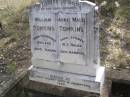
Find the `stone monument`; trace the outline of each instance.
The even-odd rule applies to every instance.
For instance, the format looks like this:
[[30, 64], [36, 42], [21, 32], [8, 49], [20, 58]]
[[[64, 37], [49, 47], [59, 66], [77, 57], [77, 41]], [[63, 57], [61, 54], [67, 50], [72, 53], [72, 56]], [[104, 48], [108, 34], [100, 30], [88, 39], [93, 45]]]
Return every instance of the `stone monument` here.
[[29, 16], [31, 35], [31, 39], [32, 61], [32, 66], [30, 69], [30, 80], [36, 81], [59, 86], [71, 88], [95, 93], [100, 93], [100, 89], [103, 82], [104, 68], [100, 66], [99, 42], [98, 20], [98, 17], [96, 13], [97, 6], [93, 3], [88, 1], [70, 0], [41, 0], [40, 3], [35, 5], [30, 9]]

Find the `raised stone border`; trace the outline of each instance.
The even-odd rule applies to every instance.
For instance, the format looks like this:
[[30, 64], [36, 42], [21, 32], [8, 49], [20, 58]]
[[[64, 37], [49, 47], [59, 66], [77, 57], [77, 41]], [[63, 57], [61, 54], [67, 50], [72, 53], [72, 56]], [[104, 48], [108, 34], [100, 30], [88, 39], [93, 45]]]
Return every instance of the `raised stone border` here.
[[[19, 72], [17, 75], [17, 77], [15, 77], [3, 85], [5, 87], [0, 87], [0, 97], [21, 97], [26, 96], [24, 97], [29, 97], [29, 94], [34, 93], [31, 91], [35, 91], [47, 94], [53, 95], [57, 97], [99, 97], [99, 94], [87, 93], [89, 92], [74, 89], [61, 87], [53, 85], [45, 84], [37, 82], [31, 81], [28, 79], [28, 74], [26, 69], [25, 71]], [[105, 97], [104, 95], [103, 97]], [[106, 97], [108, 97], [107, 95]]]
[[21, 70], [23, 71], [18, 72], [16, 76], [14, 74], [14, 76], [9, 78], [9, 80], [4, 81], [4, 82], [0, 87], [0, 97], [18, 97], [15, 95], [20, 95], [20, 94], [23, 90], [22, 86], [21, 88], [22, 85], [20, 85], [19, 81], [20, 83], [23, 78], [27, 73], [25, 70]]

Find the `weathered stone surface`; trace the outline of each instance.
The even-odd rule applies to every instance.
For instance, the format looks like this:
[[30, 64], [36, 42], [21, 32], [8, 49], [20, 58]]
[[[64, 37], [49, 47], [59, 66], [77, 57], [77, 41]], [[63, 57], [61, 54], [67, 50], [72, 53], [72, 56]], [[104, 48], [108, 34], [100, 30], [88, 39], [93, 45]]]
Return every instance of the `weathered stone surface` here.
[[102, 86], [101, 91], [101, 95], [99, 96], [104, 97], [110, 97], [111, 95], [111, 90], [112, 80], [111, 80], [107, 78], [105, 78], [105, 80]]
[[92, 76], [96, 76], [96, 68], [95, 67], [91, 67], [91, 65], [85, 66], [83, 66], [75, 64], [70, 64], [64, 63], [54, 62], [42, 60], [37, 59], [33, 58], [32, 59], [32, 65], [36, 67], [44, 68], [48, 68], [49, 69], [62, 71], [67, 72], [75, 73], [88, 75]]
[[[32, 44], [31, 46], [33, 58], [32, 56], [32, 65], [34, 66], [30, 71], [30, 80], [55, 85], [77, 89], [91, 92], [96, 93], [100, 93], [100, 88], [102, 80], [100, 79], [102, 78], [103, 74], [102, 73], [98, 75], [96, 73], [99, 71], [97, 70], [99, 63], [100, 59], [99, 54], [99, 34], [97, 22], [96, 11], [96, 6], [94, 3], [87, 1], [83, 1], [79, 2], [79, 0], [41, 0], [41, 4], [35, 5], [30, 9], [30, 20], [31, 40]], [[96, 75], [101, 76], [101, 77], [96, 77]], [[101, 78], [97, 81], [96, 79]]]
[[76, 89], [82, 90], [90, 92], [99, 93], [100, 95], [100, 82], [97, 82], [95, 81], [96, 77], [94, 76], [81, 75], [67, 72], [63, 72], [59, 71], [51, 70], [45, 68], [41, 68], [33, 67], [30, 72], [30, 80], [33, 80], [39, 82], [45, 82], [49, 84], [57, 85], [59, 86], [66, 87], [71, 88], [69, 87]]
[[83, 65], [87, 67], [85, 68], [89, 68], [86, 66], [91, 65], [91, 67], [93, 67], [99, 64], [99, 58], [98, 39], [98, 33], [97, 28], [95, 33], [95, 30], [96, 21], [95, 12], [95, 7], [96, 7], [94, 3], [90, 4], [85, 2], [80, 2], [77, 0], [73, 1], [69, 0], [60, 1], [62, 0], [57, 0], [57, 2], [53, 2], [53, 0], [52, 1], [47, 1], [44, 6], [44, 4], [34, 5], [30, 11], [30, 28], [32, 35], [31, 34], [32, 46], [32, 53], [34, 58], [41, 59], [49, 61], [61, 62], [65, 63]]

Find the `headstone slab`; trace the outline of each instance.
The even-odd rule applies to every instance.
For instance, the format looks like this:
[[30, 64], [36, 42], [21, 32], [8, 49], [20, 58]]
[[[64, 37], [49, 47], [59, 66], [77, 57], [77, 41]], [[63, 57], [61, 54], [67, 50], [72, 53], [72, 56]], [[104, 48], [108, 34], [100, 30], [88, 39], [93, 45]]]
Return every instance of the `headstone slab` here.
[[[69, 0], [51, 0], [47, 2], [43, 1], [47, 3], [43, 3], [38, 6], [35, 6], [31, 9], [30, 14], [30, 23], [32, 35], [31, 34], [32, 46], [32, 56], [38, 59], [41, 59], [49, 61], [52, 61], [75, 64], [84, 65], [97, 65], [99, 59], [95, 59], [95, 53], [97, 53], [94, 48], [96, 40], [96, 37], [94, 37], [95, 34], [93, 29], [95, 25], [94, 23], [95, 13], [95, 6], [87, 4], [88, 3], [80, 3], [76, 1], [78, 0], [71, 0], [74, 1], [70, 3]], [[52, 3], [51, 1], [55, 2], [57, 1], [57, 3]]]
[[[96, 5], [95, 4], [88, 1], [83, 1], [79, 2], [79, 0], [41, 0], [41, 3], [37, 5], [32, 6], [31, 10], [30, 8], [29, 18], [31, 34], [31, 39], [32, 61], [32, 65], [34, 66], [30, 71], [30, 80], [47, 83], [60, 86], [72, 88], [91, 92], [98, 93], [100, 92], [101, 80], [103, 74], [101, 74], [97, 73], [97, 68], [100, 63], [99, 48], [99, 33], [98, 29], [96, 13], [95, 9]], [[96, 76], [96, 72], [100, 77], [100, 78]]]

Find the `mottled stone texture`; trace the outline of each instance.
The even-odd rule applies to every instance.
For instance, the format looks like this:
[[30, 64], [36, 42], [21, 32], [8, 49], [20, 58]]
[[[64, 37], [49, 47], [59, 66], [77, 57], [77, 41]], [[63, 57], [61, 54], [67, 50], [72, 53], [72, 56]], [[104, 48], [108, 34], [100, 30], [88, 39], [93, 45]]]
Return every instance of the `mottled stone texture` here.
[[28, 75], [27, 74], [24, 78], [23, 82], [22, 82], [24, 89], [25, 97], [100, 97], [100, 94], [85, 92], [87, 91], [75, 90], [77, 89], [66, 88], [58, 86], [48, 84], [36, 82], [35, 81], [31, 81], [28, 79]]

